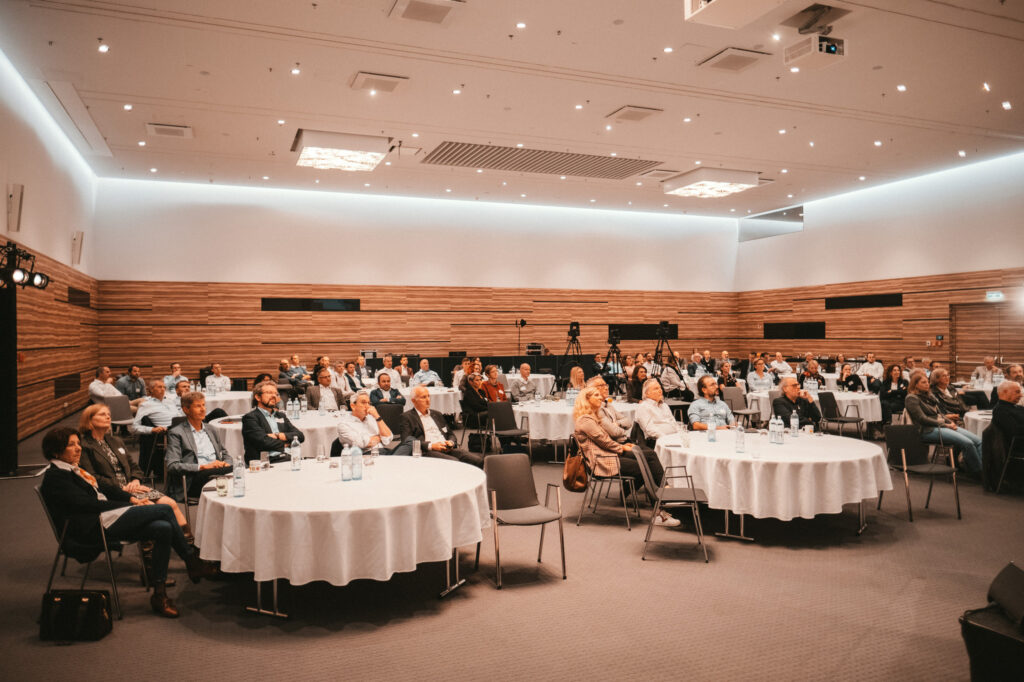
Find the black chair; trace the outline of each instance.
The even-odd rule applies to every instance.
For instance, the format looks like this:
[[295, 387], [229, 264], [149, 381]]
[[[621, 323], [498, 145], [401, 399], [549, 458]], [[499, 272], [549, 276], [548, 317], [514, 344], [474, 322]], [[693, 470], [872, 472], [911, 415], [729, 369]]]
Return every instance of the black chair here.
[[971, 677], [973, 681], [1019, 680], [1024, 669], [1024, 589], [1024, 571], [1011, 562], [1000, 571], [991, 584], [987, 596], [989, 603], [986, 607], [967, 611], [960, 617], [961, 633], [969, 656]]
[[746, 426], [750, 426], [751, 418], [760, 416], [760, 409], [752, 407], [747, 407], [746, 397], [743, 389], [737, 386], [731, 387], [722, 387], [722, 395], [723, 399], [729, 407], [734, 416], [743, 420]]
[[247, 379], [243, 378], [233, 378], [231, 381], [231, 391], [248, 391]]
[[[702, 548], [706, 563], [708, 563], [708, 556], [699, 511], [699, 503], [707, 504], [707, 497], [704, 491], [694, 487], [692, 476], [688, 475], [686, 467], [681, 465], [667, 467], [660, 486], [656, 482], [645, 458], [639, 455], [637, 458], [645, 488], [650, 491], [655, 501], [644, 540], [644, 546], [641, 558], [645, 561], [648, 544], [651, 540], [654, 524], [662, 509], [685, 508], [690, 509], [698, 544]], [[682, 473], [674, 473], [679, 469]]]
[[330, 457], [340, 457], [343, 449], [343, 447], [338, 438], [335, 438], [331, 445], [330, 453]]
[[[1014, 434], [1010, 439], [1008, 445], [1005, 450], [1005, 456], [999, 480], [995, 490], [998, 495], [1000, 491], [1003, 483], [1006, 476], [1007, 470], [1011, 461], [1024, 461], [1024, 434]], [[1004, 436], [997, 430], [996, 437]], [[994, 425], [989, 428], [996, 428]]]
[[[839, 435], [843, 436], [843, 429], [846, 424], [855, 424], [857, 428], [860, 438], [863, 439], [863, 431], [862, 429], [864, 421], [861, 417], [851, 417], [846, 415], [840, 414], [838, 404], [833, 393], [827, 392], [819, 392], [818, 399], [822, 414], [822, 420], [823, 424], [834, 423], [839, 425]], [[848, 411], [850, 407], [856, 407], [850, 404], [846, 410]]]
[[375, 406], [382, 419], [387, 426], [396, 437], [401, 433], [402, 427], [402, 417], [405, 406], [401, 404], [389, 403], [382, 402]]
[[[486, 424], [485, 412], [475, 412], [467, 410], [464, 399], [460, 399], [460, 414], [463, 427], [462, 431], [459, 437], [459, 446], [462, 447], [462, 443], [468, 440], [468, 434], [470, 429], [474, 429], [479, 443], [484, 444], [483, 432]], [[481, 445], [481, 451], [486, 449], [486, 445]]]
[[497, 439], [499, 451], [501, 451], [501, 438], [513, 439], [521, 443], [524, 439], [532, 459], [532, 442], [529, 437], [528, 421], [524, 415], [522, 425], [517, 426], [512, 405], [507, 401], [494, 401], [487, 404], [488, 409], [487, 413], [492, 441]]
[[[637, 518], [641, 518], [638, 506], [635, 481], [632, 477], [622, 478], [618, 455], [598, 455], [597, 457], [602, 459], [615, 460], [618, 473], [608, 476], [599, 476], [594, 474], [586, 458], [583, 459], [584, 465], [587, 475], [587, 487], [584, 491], [584, 496], [577, 521], [577, 526], [581, 525], [582, 515], [588, 504], [588, 494], [592, 513], [596, 514], [600, 499], [606, 485], [610, 493], [612, 483], [618, 482], [620, 495], [624, 508], [627, 530], [631, 530], [630, 515], [626, 489], [628, 485], [629, 491], [628, 495], [632, 495], [634, 508]], [[568, 457], [579, 451], [579, 446], [573, 434], [569, 440]]]
[[[909, 481], [909, 474], [927, 475], [930, 480], [925, 506], [929, 507], [935, 476], [952, 476], [952, 483], [958, 519], [962, 519], [953, 453], [949, 451], [949, 466], [929, 460], [927, 444], [921, 441], [918, 427], [913, 425], [886, 425], [884, 432], [889, 465], [893, 469], [903, 472], [909, 522], [913, 522]], [[879, 491], [878, 509], [881, 508], [884, 491]]]
[[[494, 537], [497, 590], [502, 588], [502, 578], [499, 543], [499, 526], [541, 526], [540, 539], [537, 562], [541, 562], [546, 523], [558, 522], [563, 581], [567, 578], [560, 485], [548, 482], [543, 506], [539, 501], [529, 455], [522, 453], [510, 453], [503, 456], [486, 458], [484, 462], [484, 470], [490, 495], [491, 518]], [[549, 508], [550, 493], [553, 488], [556, 494], [556, 509]], [[477, 546], [476, 567], [479, 567], [479, 545]]]
[[634, 422], [628, 436], [630, 441], [639, 444], [645, 445], [648, 447], [654, 447], [655, 439], [648, 438], [638, 422]]

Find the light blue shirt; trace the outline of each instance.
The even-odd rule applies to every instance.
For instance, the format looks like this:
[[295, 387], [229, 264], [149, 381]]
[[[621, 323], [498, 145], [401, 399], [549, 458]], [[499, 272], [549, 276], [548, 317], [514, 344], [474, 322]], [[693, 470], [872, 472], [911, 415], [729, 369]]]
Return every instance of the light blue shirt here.
[[205, 425], [197, 430], [189, 424], [196, 447], [196, 455], [198, 464], [202, 465], [211, 463], [217, 460], [215, 449], [205, 429]]
[[623, 370], [621, 364], [614, 362], [609, 362], [604, 364], [604, 372], [611, 374], [621, 374]]
[[258, 407], [259, 411], [263, 415], [271, 430], [271, 433], [277, 434], [279, 431], [276, 417], [271, 413], [267, 411], [262, 407]]
[[759, 377], [755, 371], [749, 372], [747, 376], [747, 386], [749, 391], [756, 391], [771, 390], [774, 386], [774, 381], [770, 373], [766, 370], [763, 377]]
[[417, 371], [410, 381], [410, 386], [415, 386], [428, 383], [433, 382], [435, 386], [439, 386], [444, 385], [439, 375], [435, 371], [427, 369], [429, 370], [421, 370]]
[[183, 375], [165, 375], [163, 379], [167, 391], [170, 395], [174, 393], [176, 384], [181, 381], [188, 381], [188, 378]]
[[723, 425], [732, 424], [734, 421], [734, 417], [726, 403], [717, 396], [713, 403], [702, 397], [696, 399], [690, 406], [688, 412], [688, 418], [691, 425], [698, 422], [706, 424], [711, 416], [714, 416], [718, 424]]
[[152, 434], [153, 427], [142, 424], [142, 419], [148, 416], [154, 425], [158, 427], [169, 427], [174, 417], [183, 416], [182, 410], [176, 405], [175, 399], [167, 396], [162, 400], [158, 400], [151, 396], [138, 407], [132, 427], [133, 432], [141, 434]]

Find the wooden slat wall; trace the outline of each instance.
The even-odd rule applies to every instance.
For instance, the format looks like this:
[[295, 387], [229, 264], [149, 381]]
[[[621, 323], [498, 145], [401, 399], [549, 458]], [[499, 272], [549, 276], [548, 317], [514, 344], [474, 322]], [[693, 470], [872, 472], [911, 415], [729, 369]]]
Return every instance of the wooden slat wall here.
[[[95, 308], [98, 289], [97, 281], [69, 267], [36, 252], [36, 270], [48, 274], [52, 281], [44, 291], [29, 287], [17, 291], [18, 338], [17, 345], [23, 360], [18, 367], [18, 437], [23, 438], [57, 421], [79, 409], [88, 401], [88, 385], [93, 379], [99, 352], [97, 327], [98, 315]], [[81, 386], [75, 393], [58, 398], [54, 397], [54, 377], [78, 372]], [[69, 286], [91, 292], [92, 306], [87, 308], [67, 303]]]

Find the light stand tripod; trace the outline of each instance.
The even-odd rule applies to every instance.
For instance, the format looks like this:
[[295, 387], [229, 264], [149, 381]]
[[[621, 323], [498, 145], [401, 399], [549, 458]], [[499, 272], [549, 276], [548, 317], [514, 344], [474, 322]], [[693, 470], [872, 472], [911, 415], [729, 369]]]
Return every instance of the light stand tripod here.
[[559, 373], [558, 381], [556, 385], [569, 383], [568, 382], [572, 367], [577, 366], [583, 367], [583, 352], [578, 338], [580, 334], [580, 326], [578, 321], [572, 321], [569, 325], [567, 346], [564, 355], [564, 361]]
[[527, 325], [527, 321], [524, 319], [520, 319], [514, 322], [514, 324], [517, 328], [517, 355], [522, 355], [521, 344], [521, 329]]
[[[617, 393], [619, 380], [619, 374], [622, 370], [621, 352], [618, 344], [620, 340], [619, 332], [617, 329], [609, 328], [608, 341], [609, 347], [605, 355], [605, 365], [606, 371], [604, 374], [609, 391], [613, 395]], [[610, 371], [609, 368], [617, 371]]]
[[660, 321], [657, 333], [658, 340], [653, 354], [655, 366], [652, 376], [656, 378], [660, 378], [664, 368], [663, 358], [666, 350], [674, 359], [674, 353], [671, 348], [668, 339], [670, 332], [670, 326], [668, 321]]

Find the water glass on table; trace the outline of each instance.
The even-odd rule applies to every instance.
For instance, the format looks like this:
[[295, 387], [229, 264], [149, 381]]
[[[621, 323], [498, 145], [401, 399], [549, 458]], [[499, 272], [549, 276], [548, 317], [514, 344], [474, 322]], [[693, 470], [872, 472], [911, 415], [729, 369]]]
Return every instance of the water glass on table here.
[[215, 483], [217, 495], [221, 497], [226, 497], [228, 494], [228, 476], [219, 476], [215, 478]]
[[418, 440], [414, 440], [412, 447], [412, 457], [421, 457], [422, 455], [421, 446], [421, 442]]

